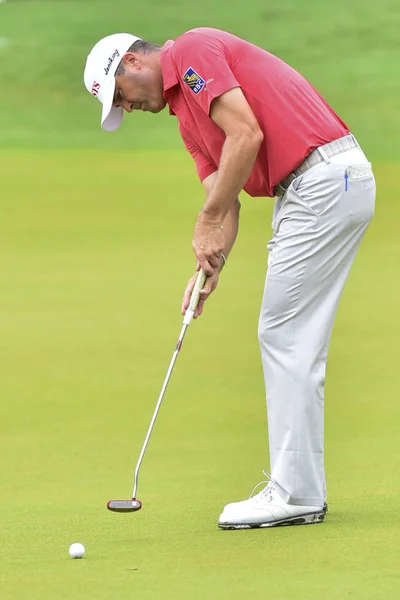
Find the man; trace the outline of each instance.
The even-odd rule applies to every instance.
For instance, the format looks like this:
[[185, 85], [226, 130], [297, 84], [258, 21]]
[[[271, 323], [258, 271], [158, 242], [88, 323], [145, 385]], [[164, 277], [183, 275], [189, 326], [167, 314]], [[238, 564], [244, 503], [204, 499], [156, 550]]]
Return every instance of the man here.
[[[124, 111], [142, 110], [157, 113], [169, 105], [170, 113], [177, 116], [180, 134], [195, 163], [207, 197], [194, 227], [193, 246], [198, 269], [202, 268], [208, 276], [195, 316], [201, 315], [205, 301], [217, 286], [219, 274], [236, 239], [240, 206], [237, 195], [243, 189], [251, 196], [276, 196], [265, 288], [259, 322], [259, 338], [266, 385], [271, 471], [267, 485], [257, 494], [247, 500], [226, 505], [218, 521], [221, 528], [233, 529], [323, 522], [326, 510], [326, 495], [323, 450], [323, 409], [325, 370], [332, 325], [342, 290], [357, 250], [374, 212], [375, 184], [370, 164], [349, 129], [311, 85], [299, 73], [270, 53], [228, 33], [210, 28], [197, 28], [160, 47], [127, 34], [115, 34], [99, 41], [88, 56], [84, 77], [86, 88], [103, 103], [101, 126], [110, 131], [120, 127]], [[182, 311], [186, 310], [196, 276], [190, 279], [184, 295]]]

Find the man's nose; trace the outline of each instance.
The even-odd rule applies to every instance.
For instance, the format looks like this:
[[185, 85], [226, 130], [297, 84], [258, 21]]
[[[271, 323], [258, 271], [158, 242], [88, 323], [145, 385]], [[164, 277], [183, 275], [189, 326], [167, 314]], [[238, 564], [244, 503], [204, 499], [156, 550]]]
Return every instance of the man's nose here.
[[124, 102], [123, 105], [124, 110], [130, 113], [131, 112], [133, 111], [133, 107], [132, 103]]

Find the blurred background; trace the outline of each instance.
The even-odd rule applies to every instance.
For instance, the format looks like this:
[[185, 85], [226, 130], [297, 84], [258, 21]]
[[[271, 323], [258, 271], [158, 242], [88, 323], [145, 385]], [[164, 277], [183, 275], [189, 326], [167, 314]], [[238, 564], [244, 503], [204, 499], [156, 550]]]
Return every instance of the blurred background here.
[[398, 0], [382, 0], [379, 5], [371, 0], [338, 0], [334, 3], [315, 0], [289, 0], [279, 3], [251, 0], [247, 4], [207, 0], [201, 3], [179, 0], [169, 3], [158, 0], [137, 3], [126, 0], [6, 0], [0, 14], [1, 56], [1, 143], [8, 148], [125, 148], [131, 151], [146, 148], [182, 148], [174, 120], [169, 118], [167, 112], [157, 115], [137, 115], [113, 135], [104, 135], [98, 128], [99, 105], [95, 107], [82, 86], [82, 74], [87, 54], [98, 39], [113, 32], [128, 31], [159, 45], [193, 27], [210, 26], [225, 29], [275, 53], [309, 78], [354, 130], [361, 142], [374, 157], [392, 161], [398, 148], [399, 112], [398, 44], [399, 8]]
[[[110, 496], [126, 497], [131, 491], [131, 476], [181, 326], [180, 303], [184, 287], [194, 268], [191, 240], [193, 224], [204, 199], [191, 157], [185, 151], [173, 117], [163, 113], [128, 115], [119, 131], [110, 134], [100, 130], [100, 106], [83, 87], [83, 72], [87, 54], [100, 37], [124, 30], [159, 45], [198, 25], [222, 28], [272, 51], [306, 76], [347, 123], [373, 164], [378, 186], [377, 209], [346, 286], [334, 328], [326, 388], [326, 455], [330, 501], [342, 507], [336, 519], [371, 511], [372, 501], [399, 524], [394, 508], [398, 496], [399, 382], [398, 258], [400, 254], [398, 175], [400, 171], [400, 5], [398, 0], [284, 0], [217, 1], [161, 0], [4, 0], [0, 2], [0, 440], [1, 494], [8, 517], [2, 529], [3, 598], [39, 598], [84, 597], [111, 598], [107, 570], [132, 549], [126, 526], [104, 510]], [[193, 582], [173, 578], [176, 555], [197, 582], [196, 564], [209, 566], [205, 554], [218, 565], [219, 539], [209, 533], [224, 502], [246, 497], [268, 464], [264, 391], [257, 339], [257, 318], [263, 290], [273, 199], [242, 196], [241, 231], [216, 293], [209, 301], [203, 317], [190, 328], [146, 457], [140, 485], [150, 510], [137, 521], [135, 536], [147, 551], [141, 556], [170, 568], [169, 598], [234, 597], [235, 553], [221, 571], [213, 595], [195, 595]], [[96, 583], [71, 575], [62, 561], [69, 541], [84, 541], [97, 548]], [[339, 599], [344, 595], [340, 584], [349, 574], [346, 555], [338, 539], [324, 548]], [[370, 574], [389, 565], [390, 530], [375, 519], [368, 543], [386, 551], [371, 561]], [[194, 562], [189, 559], [184, 531], [196, 523], [199, 536]], [[299, 556], [319, 562], [320, 553], [298, 544], [295, 569], [306, 572]], [[163, 541], [172, 554], [166, 555], [154, 541], [153, 513], [163, 524]], [[351, 561], [356, 561], [364, 541], [362, 528], [352, 533]], [[278, 589], [285, 572], [278, 562], [268, 590]], [[242, 537], [248, 556], [257, 561], [258, 543]], [[256, 592], [252, 563], [243, 575]], [[367, 580], [361, 563], [352, 563], [361, 583]], [[124, 594], [130, 583], [123, 579], [119, 591]], [[46, 558], [46, 565], [35, 563], [34, 555]], [[208, 496], [207, 506], [192, 499]], [[62, 581], [67, 586], [64, 591], [54, 586]], [[201, 533], [209, 535], [203, 548]], [[154, 582], [159, 574], [153, 562]]]

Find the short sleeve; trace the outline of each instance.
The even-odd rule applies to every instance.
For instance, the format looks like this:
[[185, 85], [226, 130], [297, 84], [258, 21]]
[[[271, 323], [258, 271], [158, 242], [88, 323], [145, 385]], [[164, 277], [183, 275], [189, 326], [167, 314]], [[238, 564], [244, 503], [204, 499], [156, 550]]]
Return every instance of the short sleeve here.
[[196, 168], [199, 178], [201, 182], [207, 177], [218, 170], [218, 169], [214, 162], [205, 156], [197, 146], [190, 140], [185, 136], [185, 132], [183, 128], [179, 126], [181, 136], [184, 142], [186, 148], [190, 153], [195, 162]]
[[213, 100], [229, 90], [240, 86], [229, 65], [229, 55], [223, 42], [214, 36], [203, 32], [190, 31], [178, 37], [173, 46], [172, 55], [176, 73], [181, 86], [187, 98], [196, 102], [208, 116], [210, 112], [210, 106]]

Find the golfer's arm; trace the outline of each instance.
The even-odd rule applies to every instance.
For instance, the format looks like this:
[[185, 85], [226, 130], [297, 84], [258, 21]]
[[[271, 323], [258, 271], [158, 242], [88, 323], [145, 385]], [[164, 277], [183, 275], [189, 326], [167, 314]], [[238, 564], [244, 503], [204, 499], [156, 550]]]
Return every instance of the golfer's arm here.
[[226, 137], [221, 156], [216, 179], [208, 195], [202, 210], [204, 218], [219, 225], [223, 223], [231, 205], [245, 185], [250, 176], [261, 144], [263, 140], [263, 134], [251, 109], [240, 88], [233, 88], [212, 101], [210, 114], [211, 118], [224, 130]]
[[[239, 214], [241, 205], [239, 199], [236, 197], [229, 207], [228, 211], [223, 220], [223, 224], [226, 243], [223, 252], [226, 258], [228, 256], [236, 240], [239, 226]], [[202, 183], [208, 197], [218, 177], [218, 171], [205, 178]]]

